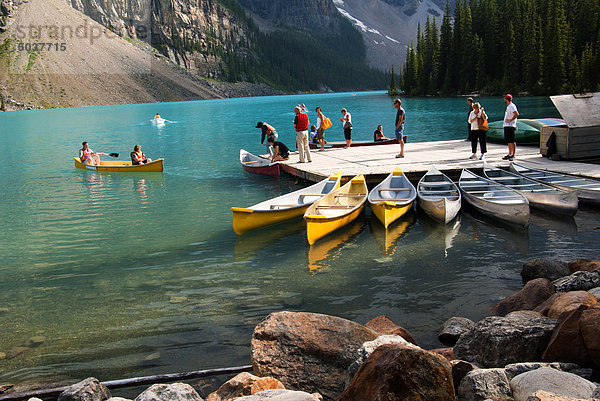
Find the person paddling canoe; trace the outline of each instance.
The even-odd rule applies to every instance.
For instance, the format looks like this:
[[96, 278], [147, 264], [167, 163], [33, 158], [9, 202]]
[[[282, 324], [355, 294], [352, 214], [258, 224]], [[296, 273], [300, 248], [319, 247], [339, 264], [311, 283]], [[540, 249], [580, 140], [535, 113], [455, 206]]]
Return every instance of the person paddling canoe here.
[[145, 164], [151, 162], [152, 160], [148, 158], [142, 153], [140, 145], [136, 144], [133, 151], [130, 155], [132, 160], [132, 164], [135, 165]]
[[82, 149], [79, 150], [79, 156], [80, 160], [83, 164], [94, 165], [100, 165], [100, 160], [99, 156], [107, 154], [100, 152], [97, 153], [90, 149], [86, 140], [82, 144]]

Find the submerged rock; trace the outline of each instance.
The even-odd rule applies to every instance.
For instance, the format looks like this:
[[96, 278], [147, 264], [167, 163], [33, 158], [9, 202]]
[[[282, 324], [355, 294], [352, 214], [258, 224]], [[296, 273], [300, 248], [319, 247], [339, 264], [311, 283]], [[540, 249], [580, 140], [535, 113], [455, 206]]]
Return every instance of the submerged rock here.
[[460, 337], [454, 349], [456, 357], [488, 368], [497, 367], [503, 367], [511, 363], [541, 360], [541, 356], [548, 344], [555, 325], [555, 320], [547, 318], [529, 311], [524, 312], [513, 312], [504, 317], [492, 316], [484, 319], [477, 323], [473, 329]]
[[591, 382], [573, 374], [549, 368], [542, 368], [521, 374], [511, 379], [510, 384], [515, 401], [526, 401], [529, 396], [539, 390], [549, 391], [561, 396], [577, 398], [591, 398], [596, 386]]
[[16, 347], [11, 349], [6, 352], [6, 359], [10, 359], [14, 358], [23, 353], [31, 349], [28, 347], [22, 346], [20, 347]]
[[31, 347], [32, 347], [38, 346], [46, 342], [46, 337], [42, 336], [34, 336], [29, 339], [27, 345]]
[[442, 344], [449, 346], [454, 346], [458, 340], [461, 335], [470, 330], [476, 325], [472, 320], [462, 317], [452, 317], [445, 321], [442, 328], [438, 334], [438, 338]]
[[357, 351], [365, 342], [374, 340], [378, 333], [357, 323], [337, 317], [319, 314], [302, 312], [278, 312], [271, 314], [255, 328], [251, 343], [251, 357], [254, 373], [258, 376], [270, 376], [280, 380], [288, 389], [322, 393], [324, 399], [333, 400], [343, 391], [348, 367], [354, 362], [357, 356]]
[[204, 401], [190, 385], [183, 383], [174, 383], [172, 384], [157, 384], [153, 385], [136, 397], [134, 401]]
[[455, 397], [450, 364], [446, 359], [434, 353], [423, 350], [417, 347], [394, 344], [378, 346], [362, 365], [349, 385], [336, 401], [358, 401], [399, 400], [424, 401], [430, 400], [443, 401], [454, 401]]
[[91, 377], [70, 386], [61, 393], [58, 398], [58, 401], [103, 401], [111, 398], [111, 394], [108, 388], [101, 383], [95, 378]]

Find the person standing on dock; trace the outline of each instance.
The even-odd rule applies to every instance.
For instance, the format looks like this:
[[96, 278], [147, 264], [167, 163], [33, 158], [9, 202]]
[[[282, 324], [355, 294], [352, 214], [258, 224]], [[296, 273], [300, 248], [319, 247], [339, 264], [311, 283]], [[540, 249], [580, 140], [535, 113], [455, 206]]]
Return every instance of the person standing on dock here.
[[504, 135], [508, 148], [508, 154], [501, 159], [506, 160], [513, 161], [515, 156], [516, 151], [516, 147], [515, 132], [517, 129], [517, 119], [519, 115], [516, 105], [512, 102], [513, 98], [511, 94], [507, 94], [504, 96], [504, 100], [507, 106], [505, 114], [503, 126], [504, 128]]
[[296, 115], [294, 121], [294, 128], [296, 131], [296, 142], [298, 150], [299, 156], [299, 163], [304, 163], [306, 158], [308, 162], [312, 162], [312, 161], [309, 149], [308, 133], [309, 121], [308, 115], [302, 112], [301, 106], [297, 106], [293, 109]]
[[467, 141], [471, 141], [472, 138], [471, 137], [472, 131], [471, 127], [470, 118], [471, 113], [473, 110], [473, 104], [474, 100], [472, 97], [468, 97], [467, 99], [467, 103], [469, 107], [468, 118], [468, 134]]
[[351, 115], [345, 108], [342, 108], [341, 112], [343, 116], [339, 119], [342, 123], [344, 131], [344, 135], [346, 142], [346, 146], [343, 148], [345, 149], [349, 148], [351, 145], [351, 134], [353, 126], [352, 124]]
[[[272, 146], [269, 144], [268, 139], [269, 137], [273, 136], [276, 141], [278, 137], [278, 134], [275, 128], [269, 124], [265, 122], [261, 122], [259, 121], [256, 126], [256, 128], [260, 128], [262, 132], [261, 139], [261, 145], [265, 146], [269, 155], [273, 154]], [[267, 140], [265, 143], [265, 138]]]
[[324, 151], [324, 146], [325, 142], [324, 137], [324, 129], [325, 131], [324, 125], [325, 117], [322, 112], [321, 107], [316, 107], [315, 111], [317, 112], [317, 130], [316, 137], [315, 137], [320, 145], [320, 151]]
[[400, 145], [400, 153], [395, 156], [397, 158], [404, 158], [404, 147], [403, 134], [405, 118], [405, 110], [401, 106], [401, 101], [398, 97], [394, 101], [394, 106], [397, 110], [395, 124], [395, 138], [399, 141]]
[[469, 159], [477, 159], [476, 153], [477, 147], [477, 142], [479, 141], [481, 153], [479, 160], [484, 160], [487, 151], [486, 142], [486, 131], [482, 130], [479, 124], [488, 118], [484, 110], [478, 102], [473, 104], [473, 109], [470, 114], [469, 119], [469, 123], [472, 129], [470, 132], [471, 137], [471, 141], [472, 155]]

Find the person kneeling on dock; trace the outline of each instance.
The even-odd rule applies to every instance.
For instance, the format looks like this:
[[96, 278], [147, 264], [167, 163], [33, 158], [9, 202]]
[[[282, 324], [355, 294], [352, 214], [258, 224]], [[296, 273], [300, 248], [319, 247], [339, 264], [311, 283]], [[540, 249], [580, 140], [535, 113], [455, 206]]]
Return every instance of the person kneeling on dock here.
[[273, 150], [273, 154], [271, 158], [271, 162], [284, 161], [289, 159], [289, 148], [284, 144], [282, 142], [276, 141], [274, 137], [268, 137], [268, 143], [272, 146]]
[[139, 165], [148, 163], [152, 161], [152, 160], [148, 158], [142, 153], [140, 145], [135, 145], [133, 151], [130, 155], [132, 160], [132, 164], [135, 165]]

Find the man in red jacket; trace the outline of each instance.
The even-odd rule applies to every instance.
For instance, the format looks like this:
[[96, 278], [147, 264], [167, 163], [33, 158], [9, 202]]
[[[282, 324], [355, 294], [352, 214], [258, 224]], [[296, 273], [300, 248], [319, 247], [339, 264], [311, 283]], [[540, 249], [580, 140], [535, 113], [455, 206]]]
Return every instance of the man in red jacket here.
[[294, 121], [294, 128], [296, 131], [296, 142], [299, 154], [299, 163], [304, 163], [306, 158], [308, 162], [312, 162], [312, 161], [309, 149], [308, 132], [309, 121], [307, 113], [302, 113], [301, 110], [302, 110], [300, 106], [296, 106], [294, 110], [296, 115]]

